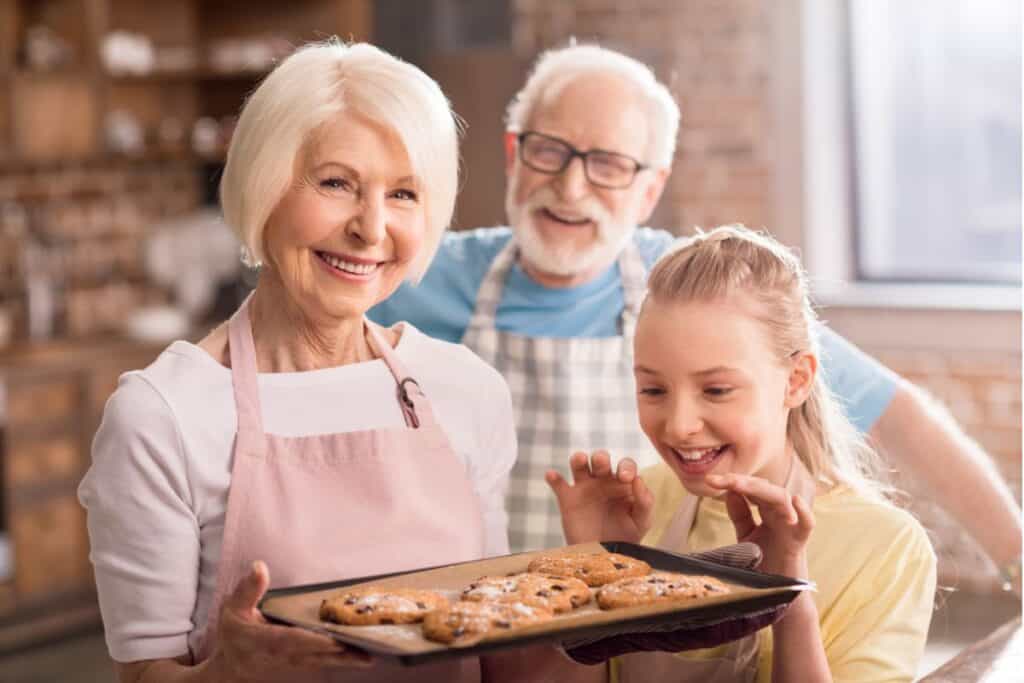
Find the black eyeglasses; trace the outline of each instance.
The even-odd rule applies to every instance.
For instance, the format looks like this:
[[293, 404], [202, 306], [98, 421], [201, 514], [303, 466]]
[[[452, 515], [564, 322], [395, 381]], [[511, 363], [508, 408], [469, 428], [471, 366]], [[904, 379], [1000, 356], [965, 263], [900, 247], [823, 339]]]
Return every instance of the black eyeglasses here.
[[542, 173], [554, 175], [561, 174], [576, 157], [582, 158], [586, 179], [595, 186], [610, 189], [621, 189], [629, 187], [634, 181], [637, 173], [649, 167], [626, 155], [598, 149], [594, 149], [584, 152], [577, 149], [564, 140], [528, 130], [518, 135], [520, 158], [527, 167]]

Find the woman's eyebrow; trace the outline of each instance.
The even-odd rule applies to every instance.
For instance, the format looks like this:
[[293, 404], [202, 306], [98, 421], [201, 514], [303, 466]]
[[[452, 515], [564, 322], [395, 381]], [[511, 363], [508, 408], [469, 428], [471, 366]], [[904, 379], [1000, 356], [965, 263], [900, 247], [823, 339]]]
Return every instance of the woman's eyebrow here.
[[325, 161], [315, 165], [312, 171], [320, 171], [330, 167], [338, 167], [345, 170], [348, 173], [352, 175], [355, 179], [359, 179], [360, 175], [357, 170], [344, 163], [336, 161]]

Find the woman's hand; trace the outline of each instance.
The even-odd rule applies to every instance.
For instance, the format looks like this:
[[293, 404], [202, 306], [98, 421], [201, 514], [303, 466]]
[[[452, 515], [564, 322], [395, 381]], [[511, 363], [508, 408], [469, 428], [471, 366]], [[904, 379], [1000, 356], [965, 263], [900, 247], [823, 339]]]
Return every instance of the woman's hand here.
[[561, 514], [564, 533], [569, 544], [597, 541], [620, 541], [639, 542], [650, 527], [654, 501], [653, 496], [637, 472], [636, 462], [626, 457], [620, 462], [616, 471], [612, 471], [610, 455], [605, 451], [596, 451], [590, 459], [584, 452], [574, 453], [570, 459], [573, 482], [571, 486], [557, 471], [549, 470], [544, 477], [557, 497]]
[[346, 646], [330, 637], [291, 627], [270, 624], [260, 613], [257, 606], [269, 586], [269, 571], [264, 562], [256, 561], [247, 576], [241, 580], [231, 595], [226, 598], [221, 609], [216, 648], [208, 661], [204, 664], [217, 681], [286, 680], [305, 672], [334, 667], [354, 667], [365, 668], [373, 664], [373, 659], [366, 653]]
[[[705, 481], [709, 485], [726, 491], [725, 503], [739, 542], [749, 541], [757, 544], [762, 549], [763, 559], [758, 568], [762, 571], [800, 578], [807, 578], [806, 544], [814, 527], [814, 517], [809, 505], [797, 496], [790, 494], [788, 490], [759, 477], [735, 474], [715, 475], [707, 475]], [[759, 524], [753, 517], [751, 504], [758, 508], [761, 519]]]

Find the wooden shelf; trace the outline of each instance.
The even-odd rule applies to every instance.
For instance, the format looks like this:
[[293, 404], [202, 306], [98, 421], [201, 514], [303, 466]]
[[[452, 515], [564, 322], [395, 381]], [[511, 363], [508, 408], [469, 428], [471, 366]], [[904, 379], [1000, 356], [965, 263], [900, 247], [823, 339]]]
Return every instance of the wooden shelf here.
[[148, 74], [107, 74], [106, 77], [111, 85], [165, 85], [169, 83], [190, 84], [196, 82], [239, 82], [245, 84], [261, 79], [270, 72], [266, 70], [240, 71], [231, 71], [201, 70], [197, 71], [180, 71], [156, 72]]

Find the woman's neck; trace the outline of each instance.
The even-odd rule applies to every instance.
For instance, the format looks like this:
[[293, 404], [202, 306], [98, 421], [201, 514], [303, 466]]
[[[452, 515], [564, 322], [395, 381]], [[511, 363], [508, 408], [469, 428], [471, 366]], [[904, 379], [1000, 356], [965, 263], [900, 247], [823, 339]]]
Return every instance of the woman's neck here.
[[340, 318], [325, 316], [314, 318], [305, 313], [286, 292], [280, 282], [269, 272], [263, 274], [250, 302], [250, 314], [258, 370], [262, 372], [301, 372], [372, 360], [375, 355], [368, 341], [363, 316], [355, 316]]

